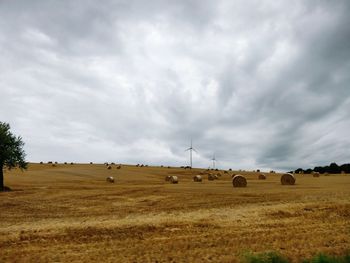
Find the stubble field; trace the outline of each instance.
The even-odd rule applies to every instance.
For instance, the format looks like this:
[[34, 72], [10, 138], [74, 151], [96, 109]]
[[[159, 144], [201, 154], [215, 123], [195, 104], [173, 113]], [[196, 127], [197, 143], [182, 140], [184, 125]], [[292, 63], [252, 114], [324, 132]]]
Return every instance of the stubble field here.
[[[187, 170], [176, 168], [122, 166], [119, 170], [114, 165], [110, 171], [104, 165], [92, 164], [58, 165], [54, 167], [48, 164], [30, 164], [29, 169], [23, 173], [16, 169], [5, 173], [5, 184], [11, 187], [13, 191], [0, 193], [0, 262], [219, 262], [240, 262], [247, 252], [277, 251], [296, 263], [321, 252], [333, 255], [344, 255], [350, 248], [350, 176], [346, 175], [321, 176], [316, 179], [310, 175], [297, 175], [296, 186], [281, 186], [280, 175], [267, 173], [267, 180], [258, 180], [257, 173], [249, 172], [243, 173], [249, 182], [247, 188], [232, 188], [231, 173], [222, 175], [218, 180], [208, 181], [206, 175], [201, 183], [193, 182], [192, 177], [199, 173], [199, 169]], [[179, 184], [171, 184], [164, 181], [165, 175], [178, 175]], [[113, 184], [105, 182], [106, 176], [113, 176], [117, 181]]]

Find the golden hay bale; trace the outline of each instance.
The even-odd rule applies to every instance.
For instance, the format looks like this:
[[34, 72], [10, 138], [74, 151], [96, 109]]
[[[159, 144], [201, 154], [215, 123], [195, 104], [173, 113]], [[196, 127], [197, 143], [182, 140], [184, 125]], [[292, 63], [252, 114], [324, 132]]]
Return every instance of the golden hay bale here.
[[241, 175], [235, 175], [232, 180], [233, 187], [246, 187], [247, 185], [247, 181], [245, 177]]
[[193, 178], [194, 182], [202, 182], [202, 176], [200, 175], [195, 175]]
[[178, 182], [178, 177], [176, 176], [171, 176], [170, 181], [172, 184], [177, 184]]
[[106, 178], [106, 181], [110, 183], [114, 183], [114, 177], [110, 176]]
[[319, 177], [320, 175], [320, 173], [318, 172], [313, 172], [313, 177]]
[[172, 176], [168, 175], [165, 177], [165, 181], [168, 181], [166, 182], [170, 181], [171, 177]]
[[265, 180], [266, 179], [266, 175], [262, 173], [260, 175], [259, 173], [258, 179], [261, 180]]
[[217, 179], [217, 176], [210, 173], [208, 175], [208, 179], [209, 181], [213, 181], [213, 180]]
[[297, 179], [293, 176], [294, 175], [290, 173], [286, 173], [282, 175], [281, 178], [281, 184], [284, 185], [294, 185], [296, 180]]
[[113, 168], [110, 166], [107, 167], [108, 171], [109, 170]]
[[223, 176], [219, 173], [215, 174], [219, 177]]
[[121, 169], [121, 165], [120, 165], [116, 167], [118, 168], [116, 169]]

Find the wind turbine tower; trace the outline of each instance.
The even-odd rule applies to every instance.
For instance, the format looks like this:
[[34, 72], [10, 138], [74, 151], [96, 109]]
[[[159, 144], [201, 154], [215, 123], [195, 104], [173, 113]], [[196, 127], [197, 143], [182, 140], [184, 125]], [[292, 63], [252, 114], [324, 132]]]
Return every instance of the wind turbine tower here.
[[191, 140], [191, 144], [189, 148], [184, 151], [190, 151], [190, 166], [192, 169], [192, 151], [198, 152], [193, 148], [192, 143], [192, 138]]
[[214, 154], [212, 159], [211, 159], [213, 162], [213, 169], [215, 169], [215, 163], [216, 161], [215, 154]]

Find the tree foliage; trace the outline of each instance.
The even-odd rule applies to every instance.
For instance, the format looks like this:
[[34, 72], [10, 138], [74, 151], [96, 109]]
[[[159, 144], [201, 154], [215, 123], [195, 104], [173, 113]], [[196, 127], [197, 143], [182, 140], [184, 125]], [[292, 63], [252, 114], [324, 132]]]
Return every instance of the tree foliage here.
[[311, 168], [305, 169], [299, 168], [294, 171], [296, 173], [300, 173], [309, 174], [313, 172], [318, 172], [321, 174], [327, 173], [332, 174], [338, 174], [344, 172], [348, 174], [349, 172], [350, 174], [350, 164], [344, 164], [339, 166], [334, 162], [329, 165], [325, 166], [317, 166], [312, 169]]
[[3, 177], [3, 169], [11, 169], [17, 167], [23, 170], [27, 168], [27, 163], [25, 160], [25, 152], [23, 148], [24, 144], [21, 137], [13, 135], [10, 129], [10, 125], [7, 123], [0, 122], [0, 191], [4, 190]]

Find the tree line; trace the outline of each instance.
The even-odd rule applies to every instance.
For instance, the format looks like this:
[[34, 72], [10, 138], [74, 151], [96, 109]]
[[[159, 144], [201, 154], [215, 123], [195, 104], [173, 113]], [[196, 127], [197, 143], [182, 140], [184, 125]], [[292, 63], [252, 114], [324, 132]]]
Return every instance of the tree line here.
[[334, 162], [329, 165], [325, 166], [317, 166], [312, 169], [311, 168], [305, 169], [299, 168], [294, 171], [291, 171], [291, 173], [295, 172], [296, 173], [300, 173], [309, 174], [313, 172], [319, 172], [320, 174], [327, 173], [331, 174], [350, 173], [350, 165], [349, 163], [340, 165], [340, 166]]

